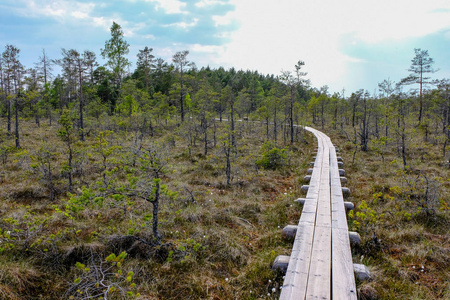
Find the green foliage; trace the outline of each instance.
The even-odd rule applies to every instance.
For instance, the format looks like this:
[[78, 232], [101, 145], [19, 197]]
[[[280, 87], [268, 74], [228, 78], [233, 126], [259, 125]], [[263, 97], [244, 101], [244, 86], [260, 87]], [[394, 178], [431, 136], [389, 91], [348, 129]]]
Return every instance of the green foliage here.
[[3, 218], [0, 222], [0, 253], [17, 249], [24, 251], [28, 251], [30, 246], [36, 246], [35, 240], [42, 235], [43, 230], [45, 229], [49, 220], [49, 216], [41, 216], [32, 211], [30, 206], [22, 206], [21, 209], [20, 214], [14, 217]]
[[121, 80], [126, 68], [131, 64], [126, 56], [129, 52], [129, 44], [125, 40], [123, 31], [120, 25], [114, 22], [110, 29], [111, 33], [111, 39], [105, 42], [105, 48], [101, 50], [101, 55], [107, 59], [107, 64], [110, 68], [118, 84]]
[[2, 163], [2, 165], [5, 165], [7, 162], [8, 156], [12, 153], [14, 152], [15, 147], [10, 146], [6, 144], [2, 144], [1, 146], [0, 144], [0, 160]]
[[429, 215], [435, 214], [438, 211], [445, 211], [449, 209], [449, 205], [441, 193], [441, 187], [444, 182], [443, 178], [437, 177], [430, 177], [422, 171], [399, 170], [397, 173], [397, 177], [401, 184], [398, 186], [391, 187], [391, 191], [400, 201], [396, 208], [400, 211], [406, 211], [407, 218], [410, 219], [411, 215], [417, 215], [423, 212]]
[[110, 145], [108, 139], [112, 135], [112, 131], [101, 131], [95, 139], [95, 142], [92, 146], [94, 153], [100, 156], [100, 160], [96, 162], [100, 167], [102, 173], [101, 175], [103, 180], [97, 184], [104, 190], [107, 189], [110, 184], [112, 184], [112, 177], [118, 170], [116, 166], [119, 162], [119, 161], [113, 154], [122, 148], [120, 146]]
[[91, 260], [92, 264], [87, 267], [84, 263], [77, 262], [75, 266], [78, 272], [77, 276], [74, 280], [67, 294], [70, 299], [77, 299], [98, 298], [107, 299], [119, 297], [122, 299], [136, 299], [141, 296], [136, 290], [136, 284], [133, 282], [134, 278], [134, 272], [132, 271], [125, 273], [123, 267], [124, 260], [127, 256], [127, 252], [122, 252], [117, 256], [113, 253], [108, 256], [103, 260], [99, 256], [94, 256]]
[[58, 131], [58, 135], [63, 141], [70, 142], [71, 136], [73, 134], [72, 130], [73, 130], [72, 118], [71, 114], [69, 110], [64, 110], [64, 111], [60, 118], [58, 122], [61, 126], [59, 130]]
[[56, 190], [55, 175], [56, 162], [58, 154], [52, 146], [44, 142], [42, 146], [38, 150], [35, 154], [29, 155], [33, 163], [31, 166], [35, 171], [38, 175], [40, 180], [43, 184], [50, 192], [50, 200], [53, 201], [55, 197]]
[[186, 264], [197, 262], [204, 258], [208, 246], [203, 244], [202, 241], [197, 241], [192, 238], [182, 238], [174, 241], [175, 242], [174, 246], [174, 250], [170, 250], [166, 261], [170, 263], [176, 267], [185, 267]]
[[69, 193], [69, 197], [70, 197], [65, 206], [66, 211], [76, 215], [87, 208], [92, 207], [92, 204], [96, 204], [100, 207], [102, 207], [103, 201], [103, 197], [97, 197], [93, 190], [89, 188], [83, 186], [81, 190], [82, 191], [80, 195], [72, 194]]
[[373, 229], [378, 223], [382, 222], [385, 217], [385, 213], [379, 213], [371, 207], [363, 200], [357, 207], [357, 211], [356, 212], [353, 210], [348, 213], [349, 219], [353, 220], [352, 224], [356, 230], [366, 229], [364, 230]]
[[389, 139], [387, 137], [383, 136], [380, 137], [376, 137], [371, 139], [371, 147], [376, 153], [380, 155], [384, 163], [384, 153], [386, 146], [386, 145], [389, 141]]
[[256, 165], [261, 168], [274, 170], [279, 169], [285, 166], [287, 161], [287, 148], [281, 149], [274, 147], [272, 143], [266, 142], [261, 148], [261, 158], [256, 161]]
[[[29, 81], [23, 86], [22, 129], [24, 138], [23, 151], [10, 146], [14, 141], [5, 129], [0, 129], [1, 188], [0, 251], [1, 265], [13, 276], [0, 274], [0, 299], [4, 290], [15, 289], [22, 294], [14, 299], [42, 298], [131, 298], [137, 296], [134, 284], [149, 298], [244, 299], [276, 298], [283, 280], [268, 267], [277, 255], [290, 252], [292, 245], [283, 241], [276, 228], [299, 221], [300, 211], [291, 201], [300, 190], [296, 186], [307, 167], [309, 154], [315, 144], [313, 137], [298, 130], [302, 143], [292, 144], [293, 155], [284, 147], [290, 134], [291, 111], [294, 123], [322, 124], [324, 130], [341, 149], [357, 209], [349, 215], [350, 225], [362, 234], [363, 246], [353, 254], [378, 271], [371, 285], [380, 292], [380, 299], [409, 298], [440, 299], [446, 296], [448, 257], [445, 247], [448, 224], [448, 169], [449, 127], [446, 117], [448, 113], [448, 84], [426, 92], [423, 97], [390, 91], [381, 99], [359, 98], [354, 95], [348, 99], [337, 93], [330, 98], [326, 88], [319, 90], [297, 85], [300, 74], [285, 73], [282, 79], [247, 71], [184, 67], [184, 73], [160, 59], [155, 60], [150, 56], [141, 61], [136, 72], [122, 82], [127, 63], [110, 56], [128, 51], [121, 27], [114, 23], [104, 52], [110, 71], [103, 66], [85, 71], [81, 86], [73, 83], [73, 74], [64, 73], [40, 90]], [[87, 117], [85, 125], [86, 142], [77, 145], [79, 91], [82, 86]], [[365, 118], [370, 146], [366, 154], [358, 151]], [[14, 95], [4, 95], [0, 90], [1, 113], [8, 118], [8, 101], [14, 101]], [[60, 192], [66, 185], [60, 183], [69, 175], [74, 177], [74, 191], [68, 194]], [[52, 211], [43, 199], [43, 187], [55, 191]], [[394, 176], [395, 170], [401, 166], [401, 153], [405, 148], [409, 166]], [[230, 128], [231, 104], [236, 118], [248, 117], [248, 122], [237, 122]], [[380, 256], [368, 258], [366, 246], [371, 242]], [[423, 120], [416, 122], [420, 101], [423, 101]], [[411, 264], [425, 264], [422, 273], [411, 270]], [[45, 117], [49, 122], [34, 123], [30, 117]], [[180, 123], [181, 105], [185, 105], [186, 119]], [[58, 126], [52, 126], [52, 116], [61, 115]], [[263, 146], [258, 156], [258, 147], [262, 140], [275, 140]], [[284, 167], [294, 158], [297, 170]], [[19, 285], [10, 284], [14, 276], [22, 278]], [[27, 279], [27, 272], [40, 271], [33, 277]], [[104, 275], [103, 281], [96, 277], [94, 270]], [[218, 176], [226, 172], [227, 184]], [[384, 239], [382, 244], [370, 237], [375, 236]], [[109, 251], [117, 251], [115, 255], [102, 256]], [[125, 249], [130, 253], [129, 257], [119, 253]], [[22, 202], [31, 204], [29, 208], [18, 205]], [[266, 173], [263, 169], [284, 171]], [[9, 259], [15, 261], [8, 270]], [[65, 158], [72, 153], [71, 163]], [[179, 200], [177, 192], [184, 193]]]

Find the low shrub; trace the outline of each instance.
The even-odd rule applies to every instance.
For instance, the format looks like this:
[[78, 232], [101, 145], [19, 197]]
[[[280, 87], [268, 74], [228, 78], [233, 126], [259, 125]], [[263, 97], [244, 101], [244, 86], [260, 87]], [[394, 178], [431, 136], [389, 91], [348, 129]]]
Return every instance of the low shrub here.
[[266, 169], [275, 170], [281, 168], [286, 165], [287, 159], [286, 148], [280, 149], [274, 147], [272, 143], [266, 142], [261, 149], [261, 158], [256, 161], [256, 165], [261, 168]]

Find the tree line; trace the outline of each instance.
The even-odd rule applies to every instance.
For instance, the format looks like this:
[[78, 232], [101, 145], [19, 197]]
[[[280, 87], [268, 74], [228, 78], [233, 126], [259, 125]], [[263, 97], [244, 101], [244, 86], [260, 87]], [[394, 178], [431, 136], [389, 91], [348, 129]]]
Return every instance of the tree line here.
[[[204, 154], [215, 137], [214, 124], [226, 118], [231, 121], [230, 144], [235, 147], [234, 130], [235, 118], [261, 121], [266, 128], [265, 138], [274, 142], [293, 143], [298, 136], [295, 124], [312, 124], [323, 129], [328, 126], [345, 134], [356, 145], [355, 150], [368, 151], [370, 146], [382, 155], [383, 144], [396, 142], [405, 166], [407, 165], [408, 131], [415, 130], [422, 132], [426, 141], [433, 137], [433, 143], [441, 143], [444, 157], [450, 140], [450, 116], [449, 79], [431, 81], [429, 74], [434, 72], [433, 61], [426, 50], [416, 49], [409, 70], [410, 74], [397, 83], [387, 79], [380, 83], [378, 92], [371, 95], [368, 91], [358, 90], [345, 97], [344, 91], [330, 95], [327, 85], [317, 89], [310, 85], [302, 69], [305, 63], [299, 60], [292, 71], [284, 71], [278, 76], [261, 74], [256, 71], [203, 67], [199, 69], [189, 58], [189, 50], [180, 51], [174, 54], [170, 62], [152, 55], [153, 48], [146, 47], [138, 52], [136, 68], [131, 72], [131, 63], [128, 58], [129, 47], [119, 23], [111, 26], [111, 37], [100, 51], [107, 64], [100, 65], [94, 52], [89, 50], [61, 49], [61, 58], [50, 59], [44, 50], [33, 68], [24, 68], [19, 59], [20, 49], [12, 45], [7, 45], [0, 59], [0, 83], [1, 115], [5, 117], [7, 134], [14, 137], [16, 148], [20, 148], [20, 118], [33, 118], [38, 127], [43, 118], [51, 124], [66, 109], [71, 111], [71, 118], [81, 141], [90, 133], [85, 123], [87, 117], [99, 121], [105, 116], [117, 116], [129, 121], [128, 126], [136, 119], [152, 133], [169, 119], [176, 118], [178, 123], [191, 128], [187, 133], [192, 144], [197, 140], [204, 141]], [[407, 127], [408, 119], [416, 118], [416, 124], [412, 127]], [[343, 125], [351, 125], [353, 132], [345, 131]], [[54, 66], [59, 66], [61, 73], [54, 75]]]

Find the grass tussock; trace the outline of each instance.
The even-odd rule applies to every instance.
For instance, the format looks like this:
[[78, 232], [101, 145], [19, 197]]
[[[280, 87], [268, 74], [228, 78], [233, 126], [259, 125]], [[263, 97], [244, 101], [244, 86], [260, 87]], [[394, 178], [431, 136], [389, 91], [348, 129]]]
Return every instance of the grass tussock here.
[[[76, 288], [83, 287], [88, 294], [94, 291], [98, 280], [93, 270], [99, 270], [108, 285], [116, 288], [110, 299], [120, 299], [125, 292], [137, 299], [277, 299], [284, 277], [269, 267], [277, 255], [289, 255], [293, 244], [281, 238], [281, 229], [288, 224], [297, 224], [301, 214], [301, 207], [292, 201], [302, 195], [300, 189], [316, 144], [312, 135], [304, 134], [292, 146], [266, 143], [264, 128], [256, 124], [237, 124], [236, 135], [237, 147], [230, 152], [231, 173], [227, 185], [226, 146], [222, 138], [229, 133], [226, 123], [217, 124], [217, 141], [209, 140], [206, 154], [201, 140], [186, 139], [186, 129], [172, 121], [153, 127], [152, 135], [125, 122], [106, 117], [91, 130], [84, 143], [75, 142], [71, 170], [67, 166], [67, 146], [57, 135], [58, 125], [38, 127], [24, 119], [22, 149], [8, 152], [2, 161], [0, 176], [0, 260], [2, 267], [0, 278], [0, 299], [39, 299], [82, 298]], [[426, 150], [414, 149], [408, 152], [409, 169], [402, 168], [395, 142], [386, 144], [382, 158], [377, 151], [361, 152], [341, 131], [324, 130], [341, 149], [351, 196], [356, 208], [348, 217], [350, 229], [361, 233], [362, 244], [352, 249], [354, 262], [367, 264], [372, 274], [371, 282], [358, 282], [359, 299], [446, 299], [449, 295], [450, 244], [448, 230], [450, 223], [448, 208], [450, 189], [450, 169], [440, 162], [440, 145], [428, 144]], [[159, 241], [153, 229], [153, 200], [158, 186], [160, 192], [158, 223]], [[155, 181], [155, 159], [161, 168]], [[72, 191], [69, 191], [69, 174], [72, 179]], [[6, 138], [4, 144], [12, 143]]]
[[363, 152], [340, 131], [331, 131], [332, 141], [341, 146], [341, 155], [344, 159], [348, 187], [353, 191], [349, 201], [354, 201], [356, 209], [350, 214], [349, 223], [351, 229], [359, 232], [362, 237], [362, 245], [353, 248], [354, 260], [367, 264], [372, 274], [371, 282], [359, 283], [359, 299], [446, 299], [449, 294], [450, 247], [448, 229], [450, 225], [449, 209], [450, 179], [450, 170], [444, 163], [444, 158], [438, 145], [424, 142], [419, 135], [408, 136], [409, 146], [407, 153], [408, 167], [404, 167], [393, 137], [384, 147], [382, 157], [371, 151]]
[[[122, 299], [120, 295], [130, 292], [138, 299], [274, 299], [279, 294], [284, 276], [269, 269], [277, 254], [289, 254], [292, 244], [281, 239], [281, 229], [288, 224], [296, 224], [300, 215], [300, 208], [292, 201], [300, 195], [298, 174], [302, 173], [311, 158], [313, 139], [308, 135], [309, 145], [300, 143], [291, 148], [278, 145], [284, 152], [276, 152], [277, 164], [265, 170], [256, 163], [266, 149], [260, 149], [265, 140], [259, 138], [264, 128], [249, 124], [238, 124], [237, 147], [231, 154], [230, 185], [226, 180], [226, 168], [223, 144], [209, 145], [208, 154], [204, 155], [204, 145], [189, 145], [175, 124], [170, 123], [155, 130], [153, 137], [135, 130], [125, 130], [111, 120], [106, 120], [91, 130], [84, 143], [73, 143], [72, 191], [69, 191], [69, 175], [67, 167], [67, 145], [57, 137], [58, 125], [37, 127], [24, 119], [22, 149], [9, 153], [2, 165], [0, 218], [0, 260], [5, 267], [0, 277], [0, 299], [52, 299], [66, 297], [83, 298], [76, 290], [83, 289], [85, 296], [96, 291], [94, 269], [103, 274], [106, 282], [116, 289], [110, 299]], [[158, 220], [161, 243], [156, 245], [152, 229], [153, 215], [153, 204], [134, 191], [143, 190], [156, 182], [148, 181], [142, 154], [156, 145], [165, 168], [160, 174], [161, 192]], [[217, 129], [226, 133], [227, 124], [221, 124]], [[111, 128], [114, 132], [101, 133]]]

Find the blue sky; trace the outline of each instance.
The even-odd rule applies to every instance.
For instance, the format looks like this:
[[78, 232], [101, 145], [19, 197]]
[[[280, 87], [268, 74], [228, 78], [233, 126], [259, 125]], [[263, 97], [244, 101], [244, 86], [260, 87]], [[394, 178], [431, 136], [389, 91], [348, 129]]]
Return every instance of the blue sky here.
[[189, 58], [199, 67], [206, 66], [256, 70], [262, 73], [279, 75], [282, 70], [292, 70], [298, 59], [306, 62], [305, 70], [314, 87], [328, 85], [331, 92], [345, 90], [346, 96], [362, 87], [372, 93], [376, 90], [378, 82], [388, 78], [397, 81], [406, 76], [416, 48], [426, 49], [435, 61], [435, 78], [450, 78], [450, 0], [277, 0], [98, 0], [0, 0], [0, 48], [2, 52], [6, 44], [13, 44], [21, 49], [21, 62], [28, 67], [32, 67], [42, 53], [43, 47], [51, 58], [60, 58], [61, 48], [94, 51], [99, 56], [101, 49], [110, 36], [109, 29], [113, 21], [121, 25], [125, 33], [125, 37], [131, 46], [129, 58], [135, 63], [138, 50], [147, 46], [154, 49], [154, 55], [169, 61], [176, 51], [190, 50]]

